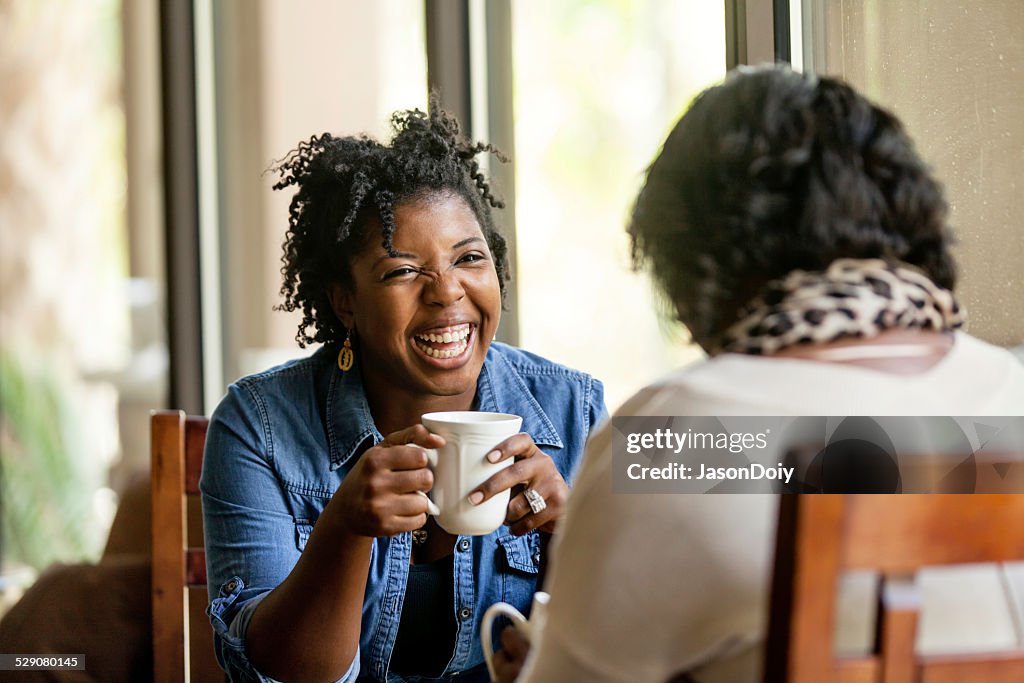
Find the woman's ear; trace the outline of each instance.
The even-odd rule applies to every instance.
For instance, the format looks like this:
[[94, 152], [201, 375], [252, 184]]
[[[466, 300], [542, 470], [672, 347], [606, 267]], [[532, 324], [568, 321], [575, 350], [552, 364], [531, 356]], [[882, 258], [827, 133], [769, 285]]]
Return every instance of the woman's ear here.
[[336, 316], [348, 330], [354, 330], [354, 319], [352, 295], [348, 290], [338, 283], [329, 285], [327, 294], [333, 311]]

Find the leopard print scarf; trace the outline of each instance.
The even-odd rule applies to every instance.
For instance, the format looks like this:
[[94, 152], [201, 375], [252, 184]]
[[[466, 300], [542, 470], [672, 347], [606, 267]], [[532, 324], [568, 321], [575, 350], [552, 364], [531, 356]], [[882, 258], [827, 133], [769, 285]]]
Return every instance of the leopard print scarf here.
[[769, 283], [754, 300], [741, 311], [740, 319], [724, 333], [716, 351], [768, 355], [788, 346], [811, 343], [823, 343], [846, 337], [870, 338], [886, 330], [914, 328], [948, 332], [964, 325], [965, 315], [950, 291], [936, 285], [913, 266], [880, 260], [838, 259], [823, 272], [793, 271], [783, 278]]

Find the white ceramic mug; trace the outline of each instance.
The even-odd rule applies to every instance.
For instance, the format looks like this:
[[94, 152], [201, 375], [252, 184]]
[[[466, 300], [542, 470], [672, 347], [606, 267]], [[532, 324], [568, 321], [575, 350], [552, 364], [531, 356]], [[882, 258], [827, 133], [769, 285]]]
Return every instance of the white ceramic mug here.
[[497, 445], [520, 431], [523, 418], [510, 414], [468, 411], [425, 413], [420, 419], [428, 430], [443, 437], [447, 443], [440, 450], [426, 449], [434, 480], [428, 499], [429, 514], [436, 516], [438, 524], [447, 532], [457, 535], [486, 535], [500, 527], [505, 519], [511, 491], [506, 490], [477, 505], [470, 504], [468, 497], [471, 492], [492, 476], [513, 462], [512, 458], [493, 464], [484, 457]]
[[496, 680], [493, 664], [494, 652], [492, 634], [493, 622], [499, 616], [504, 616], [510, 619], [515, 627], [529, 642], [543, 626], [546, 616], [547, 607], [550, 597], [548, 593], [538, 591], [534, 594], [531, 609], [531, 616], [529, 620], [513, 606], [504, 602], [495, 603], [486, 610], [483, 617], [481, 627], [481, 641], [487, 667], [492, 681]]

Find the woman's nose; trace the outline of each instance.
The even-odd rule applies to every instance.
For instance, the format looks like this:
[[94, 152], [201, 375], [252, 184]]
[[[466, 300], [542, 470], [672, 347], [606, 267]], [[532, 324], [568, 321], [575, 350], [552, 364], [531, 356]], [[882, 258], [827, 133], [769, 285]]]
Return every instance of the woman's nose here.
[[426, 303], [439, 306], [448, 306], [461, 300], [465, 295], [465, 291], [456, 273], [450, 271], [435, 273], [423, 290]]

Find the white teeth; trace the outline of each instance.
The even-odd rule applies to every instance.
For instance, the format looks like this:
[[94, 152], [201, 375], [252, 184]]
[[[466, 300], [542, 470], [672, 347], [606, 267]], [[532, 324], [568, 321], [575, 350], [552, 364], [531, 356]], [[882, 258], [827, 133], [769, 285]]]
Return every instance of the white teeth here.
[[461, 341], [466, 339], [470, 335], [471, 327], [468, 323], [454, 328], [439, 334], [422, 334], [416, 335], [416, 338], [435, 343], [448, 343]]
[[439, 350], [419, 345], [418, 346], [425, 354], [431, 357], [439, 359], [443, 359], [456, 357], [462, 354], [466, 349], [468, 345], [466, 343], [462, 343], [454, 349]]
[[[461, 325], [445, 328], [437, 333], [418, 334], [413, 337], [417, 346], [424, 354], [436, 359], [446, 359], [461, 356], [466, 350], [468, 346], [468, 338], [472, 332], [472, 325], [467, 322]], [[437, 349], [427, 345], [428, 342], [435, 344], [449, 344], [456, 343], [455, 348]]]

